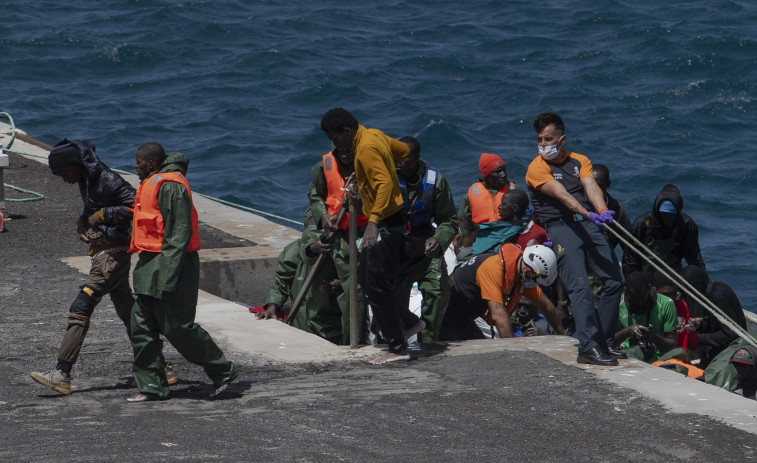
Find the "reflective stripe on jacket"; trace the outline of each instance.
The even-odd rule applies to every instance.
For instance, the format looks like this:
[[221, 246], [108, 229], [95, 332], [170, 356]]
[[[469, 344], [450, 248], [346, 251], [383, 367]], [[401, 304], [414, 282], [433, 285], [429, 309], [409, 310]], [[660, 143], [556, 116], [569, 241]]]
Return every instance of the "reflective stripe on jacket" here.
[[[133, 229], [130, 247], [130, 253], [134, 251], [161, 252], [165, 228], [165, 223], [158, 204], [158, 195], [163, 182], [170, 181], [180, 183], [185, 187], [191, 199], [191, 190], [185, 177], [177, 171], [155, 174], [141, 182], [136, 193], [134, 205]], [[198, 215], [193, 204], [191, 215], [192, 229], [192, 235], [186, 252], [196, 251], [200, 249], [200, 241], [198, 227]]]
[[468, 192], [468, 199], [470, 204], [471, 216], [474, 223], [478, 224], [483, 223], [494, 222], [500, 220], [498, 209], [503, 196], [509, 189], [510, 185], [506, 185], [503, 189], [499, 190], [496, 195], [492, 195], [483, 183], [477, 182], [469, 187]]

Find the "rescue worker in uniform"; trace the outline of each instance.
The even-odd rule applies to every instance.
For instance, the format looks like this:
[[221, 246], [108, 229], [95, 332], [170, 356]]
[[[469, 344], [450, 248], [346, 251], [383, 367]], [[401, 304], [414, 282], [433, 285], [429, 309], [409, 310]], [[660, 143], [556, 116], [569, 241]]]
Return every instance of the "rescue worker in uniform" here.
[[[594, 179], [591, 162], [587, 157], [564, 149], [566, 143], [565, 126], [558, 114], [549, 112], [536, 115], [533, 124], [536, 133], [539, 153], [528, 166], [526, 180], [535, 210], [553, 244], [557, 256], [561, 281], [567, 291], [579, 341], [577, 362], [608, 366], [618, 365], [617, 358], [627, 358], [626, 354], [613, 345], [617, 324], [619, 303], [623, 287], [623, 280], [618, 261], [598, 227], [612, 222], [614, 214], [605, 204], [604, 195]], [[603, 283], [596, 308], [587, 270], [593, 271]]]
[[557, 260], [553, 251], [544, 245], [534, 245], [522, 250], [512, 243], [505, 243], [496, 254], [482, 254], [473, 257], [456, 268], [452, 275], [452, 292], [449, 304], [443, 318], [439, 339], [445, 341], [472, 339], [484, 339], [484, 335], [475, 322], [475, 318], [482, 317], [491, 325], [496, 327], [501, 338], [513, 337], [511, 316], [521, 298], [525, 297], [533, 301], [555, 331], [561, 335], [565, 333], [557, 310], [538, 285], [548, 286], [553, 283], [557, 275]]
[[511, 224], [501, 222], [498, 209], [501, 203], [503, 195], [512, 188], [515, 188], [515, 184], [509, 181], [504, 160], [496, 154], [482, 153], [479, 162], [481, 177], [478, 182], [473, 183], [463, 197], [458, 212], [458, 217], [469, 217], [474, 223], [479, 224], [479, 230], [471, 253], [476, 254], [495, 251], [498, 245], [505, 242], [520, 230], [514, 232]]
[[[84, 208], [77, 222], [79, 238], [89, 245], [89, 254], [92, 258], [88, 278], [69, 309], [68, 324], [59, 350], [57, 366], [50, 372], [33, 372], [29, 375], [35, 381], [64, 395], [70, 394], [71, 370], [77, 360], [90, 325], [90, 319], [96, 307], [104, 295], [109, 294], [117, 315], [124, 324], [128, 335], [131, 313], [134, 301], [129, 283], [130, 257], [128, 250], [131, 233], [132, 212], [130, 208], [134, 201], [135, 190], [127, 181], [100, 161], [91, 142], [84, 140], [70, 140], [64, 139], [54, 146], [47, 159], [53, 175], [62, 177], [65, 182], [78, 185]], [[170, 367], [166, 372], [171, 385], [177, 381]]]
[[[630, 231], [636, 238], [678, 273], [682, 270], [682, 260], [686, 259], [687, 265], [693, 265], [705, 269], [705, 264], [702, 257], [698, 240], [698, 228], [693, 219], [682, 211], [683, 201], [680, 191], [675, 185], [669, 183], [664, 185], [656, 197], [651, 211], [643, 214], [634, 221]], [[623, 256], [623, 271], [627, 275], [635, 271], [643, 271], [652, 279], [655, 269], [644, 260], [636, 252], [625, 248]]]
[[227, 359], [208, 333], [195, 320], [200, 272], [198, 251], [200, 247], [197, 212], [194, 207], [191, 192], [185, 176], [189, 160], [180, 153], [166, 153], [160, 144], [153, 142], [142, 145], [137, 149], [135, 167], [140, 180], [134, 203], [134, 218], [130, 251], [138, 253], [138, 262], [133, 273], [134, 290], [137, 299], [131, 314], [131, 338], [134, 355], [132, 370], [139, 393], [126, 400], [132, 403], [167, 398], [169, 393], [164, 371], [161, 367], [162, 343], [159, 336], [163, 334], [182, 356], [190, 362], [201, 366], [214, 383], [210, 399], [218, 398], [238, 375], [236, 367]]
[[416, 282], [423, 298], [420, 323], [403, 322], [406, 338], [419, 332], [419, 342], [429, 342], [437, 340], [443, 313], [449, 299], [450, 290], [447, 270], [443, 254], [457, 234], [459, 226], [451, 190], [447, 181], [441, 173], [420, 159], [420, 143], [413, 137], [407, 136], [399, 139], [408, 146], [410, 153], [407, 158], [397, 164], [396, 168], [408, 221], [407, 241], [405, 247], [405, 257], [399, 270], [397, 279], [398, 291], [402, 307], [408, 307], [412, 285]]

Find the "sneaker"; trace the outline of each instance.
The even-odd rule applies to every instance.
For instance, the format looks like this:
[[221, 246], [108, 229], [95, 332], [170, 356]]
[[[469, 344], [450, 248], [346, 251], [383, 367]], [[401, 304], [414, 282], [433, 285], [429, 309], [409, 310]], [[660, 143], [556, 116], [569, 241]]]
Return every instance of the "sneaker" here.
[[54, 390], [64, 395], [69, 395], [71, 392], [70, 387], [71, 375], [65, 375], [61, 370], [56, 369], [46, 373], [40, 372], [34, 372], [30, 373], [30, 377], [35, 381], [44, 386]]
[[172, 363], [168, 362], [167, 361], [165, 368], [165, 374], [168, 386], [169, 385], [173, 385], [177, 383], [178, 379], [173, 369], [173, 367]]

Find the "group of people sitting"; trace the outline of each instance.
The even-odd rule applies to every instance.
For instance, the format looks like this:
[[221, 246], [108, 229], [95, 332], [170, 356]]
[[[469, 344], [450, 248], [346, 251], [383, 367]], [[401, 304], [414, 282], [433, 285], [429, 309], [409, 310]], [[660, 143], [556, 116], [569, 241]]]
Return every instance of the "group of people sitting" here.
[[[285, 248], [279, 257], [275, 280], [263, 304], [256, 309], [258, 318], [288, 318], [287, 323], [338, 344], [379, 342], [389, 344], [388, 352], [374, 363], [408, 359], [407, 342], [413, 338], [423, 342], [552, 334], [571, 335], [579, 339], [578, 363], [611, 366], [628, 357], [686, 370], [693, 377], [726, 350], [730, 353], [727, 363], [740, 373], [745, 359], [755, 359], [754, 345], [735, 343], [740, 336], [713, 316], [708, 308], [681, 289], [668, 272], [656, 270], [634, 248], [626, 246], [611, 230], [621, 226], [744, 329], [746, 319], [735, 293], [724, 283], [709, 281], [699, 246], [697, 224], [682, 211], [684, 201], [676, 185], [666, 184], [656, 197], [651, 210], [631, 222], [618, 202], [608, 192], [611, 183], [609, 169], [567, 149], [564, 123], [556, 113], [542, 113], [533, 120], [539, 154], [532, 160], [526, 175], [526, 192], [509, 179], [505, 161], [497, 154], [483, 153], [479, 159], [480, 178], [469, 187], [456, 210], [450, 188], [443, 174], [422, 160], [420, 142], [409, 135], [396, 140], [375, 129], [364, 128], [348, 111], [336, 107], [323, 116], [321, 127], [334, 146], [313, 167], [302, 237]], [[350, 340], [349, 213], [345, 213], [350, 202], [355, 206], [359, 254], [358, 285], [358, 340]], [[420, 295], [420, 304], [409, 303], [413, 291]], [[745, 396], [755, 391], [745, 386]], [[622, 261], [615, 254], [620, 245]], [[296, 299], [295, 311], [288, 306]]]

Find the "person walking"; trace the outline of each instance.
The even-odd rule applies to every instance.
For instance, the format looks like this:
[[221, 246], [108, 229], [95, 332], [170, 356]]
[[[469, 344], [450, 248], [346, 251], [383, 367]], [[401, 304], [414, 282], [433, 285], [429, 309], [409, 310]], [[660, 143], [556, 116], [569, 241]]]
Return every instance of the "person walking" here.
[[[47, 372], [31, 372], [30, 376], [35, 382], [68, 396], [71, 392], [72, 369], [80, 354], [95, 308], [105, 295], [109, 294], [117, 315], [126, 327], [129, 335], [130, 315], [134, 300], [128, 278], [130, 267], [130, 256], [128, 249], [131, 232], [132, 213], [130, 208], [134, 200], [135, 190], [125, 179], [105, 165], [96, 154], [95, 146], [89, 140], [72, 140], [64, 139], [55, 145], [48, 156], [48, 163], [52, 173], [70, 184], [77, 184], [84, 206], [77, 223], [77, 232], [80, 240], [88, 244], [91, 264], [87, 280], [81, 287], [69, 310], [66, 330], [58, 352], [58, 360], [55, 368]], [[174, 384], [178, 380], [169, 365], [165, 371], [168, 384]]]
[[168, 398], [169, 392], [165, 374], [161, 367], [162, 343], [159, 336], [163, 334], [182, 356], [190, 362], [202, 366], [214, 384], [210, 399], [218, 398], [238, 375], [235, 365], [227, 359], [211, 337], [195, 320], [199, 283], [199, 259], [200, 239], [198, 231], [198, 215], [193, 204], [191, 191], [185, 176], [189, 161], [183, 154], [175, 152], [167, 154], [159, 143], [152, 142], [140, 146], [136, 152], [136, 170], [141, 182], [137, 190], [134, 205], [134, 219], [130, 251], [138, 253], [138, 262], [133, 273], [134, 289], [137, 299], [131, 314], [131, 337], [134, 354], [133, 373], [139, 392], [126, 400], [130, 402], [141, 402]]

